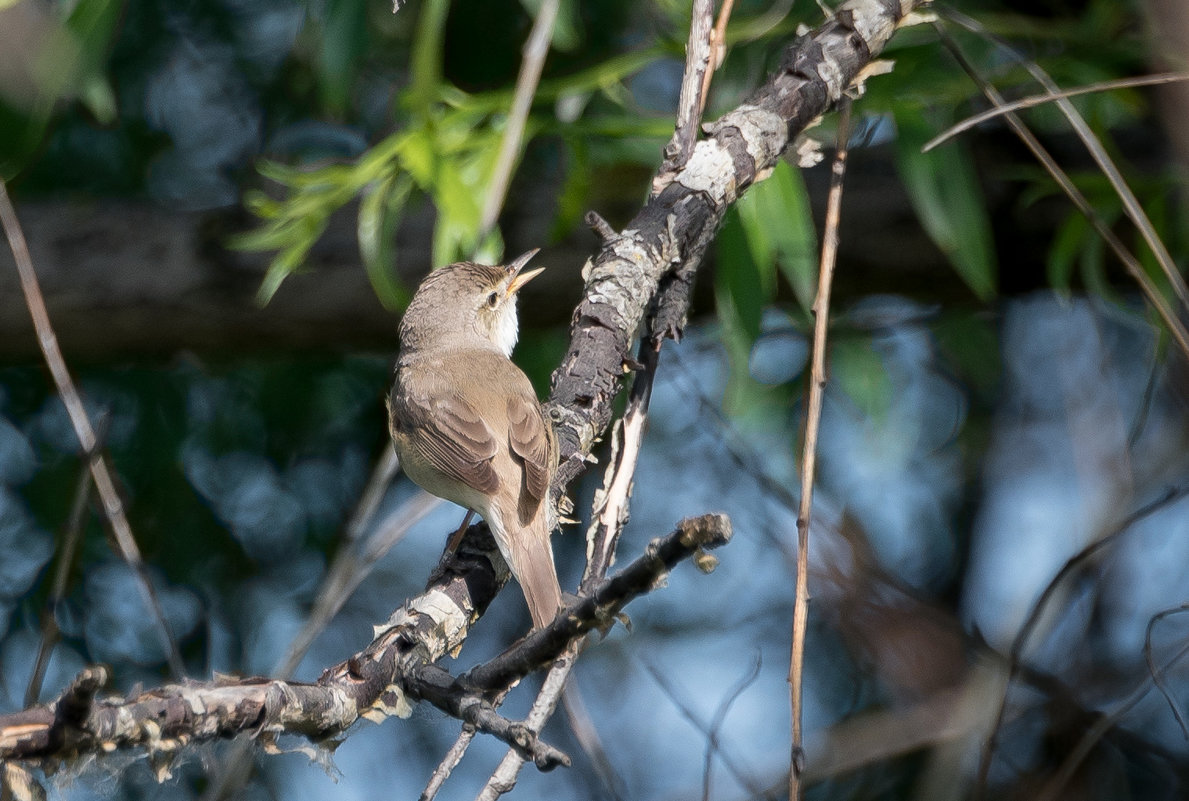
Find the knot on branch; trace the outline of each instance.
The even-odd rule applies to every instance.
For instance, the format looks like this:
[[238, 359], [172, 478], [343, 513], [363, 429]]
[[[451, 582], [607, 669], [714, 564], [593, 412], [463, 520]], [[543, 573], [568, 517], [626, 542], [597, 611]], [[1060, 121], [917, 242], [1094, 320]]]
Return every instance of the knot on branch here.
[[685, 547], [700, 549], [717, 547], [728, 543], [733, 535], [732, 527], [728, 515], [721, 513], [710, 513], [694, 517], [686, 518], [678, 523], [677, 529], [680, 533], [681, 542]]
[[55, 725], [76, 725], [84, 720], [89, 712], [96, 693], [110, 681], [110, 671], [106, 666], [98, 665], [85, 668], [68, 685], [54, 704], [55, 716]]
[[593, 230], [605, 246], [610, 244], [616, 240], [619, 235], [609, 223], [596, 211], [591, 210], [586, 213], [584, 220], [585, 224]]

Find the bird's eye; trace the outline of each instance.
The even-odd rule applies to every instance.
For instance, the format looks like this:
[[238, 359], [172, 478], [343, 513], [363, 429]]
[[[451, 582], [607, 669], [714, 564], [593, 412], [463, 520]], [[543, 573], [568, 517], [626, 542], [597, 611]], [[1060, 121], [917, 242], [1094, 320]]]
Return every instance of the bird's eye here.
[[486, 299], [486, 303], [489, 308], [494, 308], [498, 305], [499, 299], [499, 292], [494, 291], [489, 293]]

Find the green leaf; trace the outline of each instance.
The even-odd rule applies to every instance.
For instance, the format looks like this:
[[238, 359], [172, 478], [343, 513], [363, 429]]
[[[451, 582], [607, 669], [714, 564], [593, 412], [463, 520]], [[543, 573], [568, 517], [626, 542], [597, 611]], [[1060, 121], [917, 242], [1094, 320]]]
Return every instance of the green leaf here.
[[413, 47], [411, 55], [412, 71], [410, 87], [404, 98], [412, 109], [422, 115], [427, 114], [440, 88], [442, 80], [443, 45], [447, 17], [450, 5], [449, 0], [426, 0], [418, 6], [417, 32], [413, 40]]
[[1079, 211], [1069, 215], [1057, 230], [1048, 254], [1046, 265], [1046, 272], [1048, 283], [1061, 294], [1068, 295], [1071, 290], [1071, 282], [1078, 256], [1090, 231], [1089, 223]]
[[1105, 241], [1095, 233], [1086, 242], [1081, 254], [1080, 265], [1080, 273], [1087, 289], [1097, 296], [1105, 298], [1113, 302], [1120, 303], [1122, 299], [1107, 279], [1105, 257]]
[[754, 303], [755, 295], [748, 290], [748, 281], [740, 275], [755, 275], [745, 235], [736, 213], [731, 210], [715, 243], [717, 254], [714, 287], [717, 313], [727, 354], [730, 374], [723, 403], [728, 414], [739, 415], [752, 405], [749, 401], [755, 396], [748, 367], [750, 351], [758, 335], [762, 318], [762, 303]]
[[592, 187], [589, 148], [585, 138], [572, 137], [565, 140], [568, 162], [564, 181], [556, 203], [556, 212], [550, 230], [550, 241], [559, 241], [579, 225], [588, 206]]
[[774, 274], [772, 258], [768, 255], [766, 268], [757, 256], [771, 253], [769, 242], [763, 231], [749, 232], [743, 220], [743, 214], [733, 209], [727, 217], [717, 239], [717, 266], [715, 278], [720, 297], [719, 312], [729, 311], [735, 324], [746, 339], [748, 349], [759, 335], [764, 307], [771, 299], [774, 287], [771, 278]]
[[996, 263], [990, 223], [971, 155], [961, 140], [951, 141], [927, 153], [921, 153], [921, 146], [935, 132], [921, 111], [903, 105], [894, 112], [898, 128], [897, 147], [897, 164], [918, 217], [932, 240], [947, 256], [962, 279], [982, 301], [994, 296], [997, 288]]
[[386, 180], [372, 185], [365, 193], [360, 205], [357, 224], [357, 236], [365, 269], [375, 292], [384, 307], [391, 311], [397, 311], [407, 305], [409, 293], [397, 277], [395, 269], [395, 237], [404, 208], [412, 189], [412, 181], [407, 176], [396, 174]]
[[812, 305], [816, 289], [818, 263], [816, 235], [807, 192], [801, 174], [785, 161], [779, 161], [769, 177], [751, 188], [738, 203], [739, 215], [752, 255], [759, 267], [761, 279], [770, 297], [773, 293], [775, 275], [769, 269], [776, 266], [791, 286], [804, 309], [808, 310]]
[[346, 110], [351, 90], [354, 85], [359, 57], [366, 52], [368, 43], [367, 6], [366, 0], [328, 0], [323, 15], [325, 23], [318, 60], [320, 67], [316, 74], [322, 99], [332, 112], [340, 115]]
[[62, 94], [75, 93], [101, 124], [109, 124], [114, 121], [117, 112], [115, 94], [105, 74], [104, 69], [118, 22], [123, 12], [124, 4], [123, 0], [82, 0], [73, 9], [65, 21], [65, 27], [74, 39], [72, 53], [76, 60], [68, 76], [63, 76], [69, 83], [58, 88]]

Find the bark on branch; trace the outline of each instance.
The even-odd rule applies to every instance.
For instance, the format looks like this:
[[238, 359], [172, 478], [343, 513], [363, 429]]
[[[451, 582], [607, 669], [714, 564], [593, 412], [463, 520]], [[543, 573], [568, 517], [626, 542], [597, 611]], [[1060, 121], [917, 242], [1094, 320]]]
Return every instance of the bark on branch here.
[[[675, 531], [651, 543], [644, 555], [566, 610], [553, 622], [491, 661], [456, 679], [433, 663], [462, 645], [472, 624], [500, 588], [489, 559], [495, 544], [480, 542], [477, 550], [463, 544], [464, 555], [421, 595], [408, 601], [381, 627], [372, 643], [360, 653], [329, 669], [313, 684], [256, 677], [165, 685], [130, 697], [98, 697], [97, 692], [108, 679], [107, 668], [95, 667], [84, 670], [55, 702], [0, 717], [0, 760], [62, 760], [88, 753], [106, 753], [118, 748], [141, 747], [158, 759], [196, 742], [245, 734], [268, 739], [283, 734], [302, 734], [316, 742], [341, 734], [363, 717], [376, 722], [392, 715], [408, 716], [411, 700], [422, 699], [508, 743], [543, 769], [569, 763], [568, 757], [519, 725], [498, 715], [487, 699], [560, 655], [573, 640], [608, 623], [629, 601], [655, 587], [678, 562], [730, 540], [730, 522], [722, 514], [684, 520]], [[476, 529], [468, 537], [482, 537]]]
[[[752, 183], [763, 178], [797, 135], [835, 103], [882, 50], [900, 22], [924, 0], [848, 0], [822, 27], [797, 39], [784, 51], [779, 70], [743, 104], [704, 128], [709, 136], [695, 145], [685, 164], [617, 235], [600, 225], [603, 247], [584, 267], [585, 292], [573, 318], [570, 349], [554, 374], [549, 410], [557, 430], [563, 460], [557, 482], [562, 488], [582, 472], [586, 456], [611, 421], [612, 403], [619, 392], [632, 345], [664, 280], [690, 284], [729, 207]], [[663, 314], [664, 329], [677, 333], [684, 319], [670, 308]], [[687, 303], [688, 292], [665, 292], [680, 304]]]

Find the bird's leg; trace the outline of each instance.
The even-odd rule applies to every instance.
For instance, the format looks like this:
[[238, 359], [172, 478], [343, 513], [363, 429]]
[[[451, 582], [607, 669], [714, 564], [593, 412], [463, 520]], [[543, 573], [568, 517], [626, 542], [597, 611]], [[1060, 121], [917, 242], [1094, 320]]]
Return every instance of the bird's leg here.
[[474, 514], [473, 510], [468, 509], [462, 523], [458, 529], [451, 537], [448, 542], [443, 558], [443, 562], [448, 561], [454, 554], [461, 540], [467, 529]]

